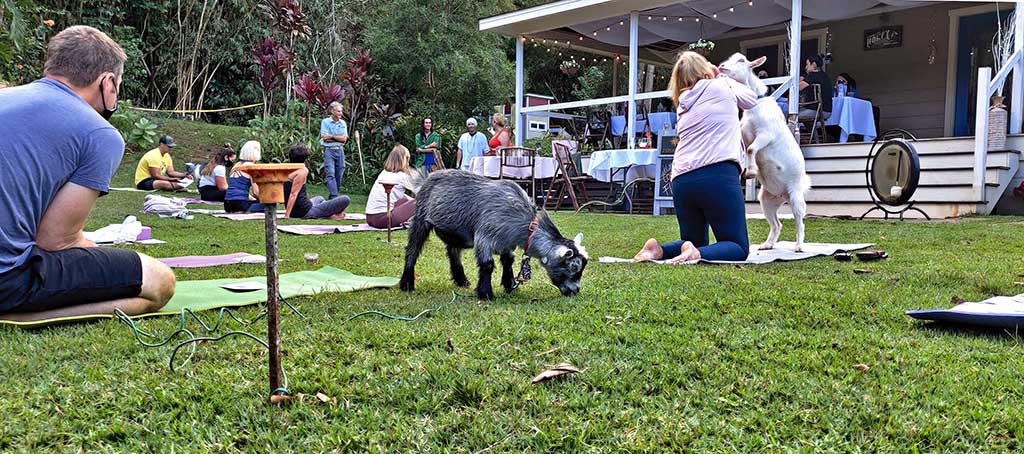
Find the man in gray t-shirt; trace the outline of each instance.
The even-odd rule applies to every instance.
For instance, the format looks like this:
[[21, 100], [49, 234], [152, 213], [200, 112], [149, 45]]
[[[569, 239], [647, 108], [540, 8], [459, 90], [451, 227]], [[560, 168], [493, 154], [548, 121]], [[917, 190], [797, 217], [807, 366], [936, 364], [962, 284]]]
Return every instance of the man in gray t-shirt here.
[[84, 237], [82, 228], [98, 197], [107, 193], [109, 183], [123, 156], [124, 143], [119, 133], [106, 121], [115, 109], [126, 55], [120, 46], [100, 31], [87, 26], [73, 26], [54, 36], [48, 44], [44, 78], [23, 86], [0, 90], [0, 167], [9, 180], [0, 187], [0, 203], [8, 212], [0, 218], [0, 319], [28, 321], [95, 314], [111, 314], [118, 308], [130, 315], [156, 311], [174, 295], [174, 276], [168, 267], [147, 256], [128, 250], [100, 248]]

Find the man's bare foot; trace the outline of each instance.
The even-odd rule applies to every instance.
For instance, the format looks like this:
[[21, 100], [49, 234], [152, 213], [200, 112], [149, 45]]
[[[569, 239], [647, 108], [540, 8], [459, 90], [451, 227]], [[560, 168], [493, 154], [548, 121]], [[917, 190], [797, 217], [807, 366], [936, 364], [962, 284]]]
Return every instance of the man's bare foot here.
[[701, 255], [699, 249], [694, 246], [692, 242], [686, 241], [681, 247], [681, 251], [679, 255], [669, 260], [668, 263], [676, 265], [683, 264], [701, 259]]
[[633, 261], [638, 262], [654, 260], [658, 260], [662, 258], [663, 254], [663, 250], [659, 242], [654, 238], [647, 240], [642, 249], [634, 256]]
[[331, 219], [336, 220], [344, 220], [346, 216], [344, 211], [330, 216]]

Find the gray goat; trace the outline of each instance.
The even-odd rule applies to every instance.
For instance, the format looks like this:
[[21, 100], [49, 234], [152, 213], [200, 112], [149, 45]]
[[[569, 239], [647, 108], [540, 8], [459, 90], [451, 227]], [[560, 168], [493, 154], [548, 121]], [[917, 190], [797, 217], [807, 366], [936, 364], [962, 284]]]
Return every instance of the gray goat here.
[[[483, 300], [492, 300], [494, 296], [491, 279], [495, 265], [493, 255], [500, 255], [502, 267], [501, 285], [506, 292], [511, 292], [516, 286], [513, 274], [514, 250], [518, 247], [524, 247], [527, 256], [539, 259], [552, 282], [565, 297], [579, 293], [582, 274], [589, 258], [582, 244], [582, 232], [572, 240], [564, 238], [544, 211], [539, 211], [525, 191], [513, 182], [501, 180], [493, 180], [461, 170], [446, 170], [432, 173], [416, 194], [416, 211], [412, 219], [400, 287], [404, 291], [414, 291], [415, 266], [423, 246], [432, 229], [446, 245], [452, 278], [456, 285], [468, 288], [470, 285], [461, 262], [462, 249], [473, 248], [479, 271], [477, 297]], [[414, 181], [412, 186], [420, 186]]]

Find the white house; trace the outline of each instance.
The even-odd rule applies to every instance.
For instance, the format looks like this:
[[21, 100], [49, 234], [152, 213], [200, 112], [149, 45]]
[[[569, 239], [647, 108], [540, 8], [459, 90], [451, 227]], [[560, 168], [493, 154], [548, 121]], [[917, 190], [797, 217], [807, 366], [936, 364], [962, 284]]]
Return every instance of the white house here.
[[[1024, 14], [1017, 18], [1013, 57], [1002, 71], [994, 71], [990, 43], [1000, 24], [1006, 24], [1017, 2], [938, 2], [903, 0], [563, 0], [480, 20], [480, 29], [517, 38], [516, 116], [588, 106], [611, 105], [666, 97], [665, 81], [656, 80], [652, 91], [638, 77], [644, 65], [669, 67], [686, 44], [705, 37], [717, 43], [710, 60], [721, 61], [734, 52], [768, 56], [769, 83], [779, 88], [773, 94], [795, 100], [802, 55], [814, 53], [832, 56], [826, 70], [832, 79], [844, 72], [856, 79], [858, 96], [877, 108], [876, 134], [893, 129], [904, 129], [918, 138], [914, 145], [921, 158], [921, 184], [912, 200], [934, 218], [976, 213], [992, 214], [1024, 213], [1024, 201], [1012, 190], [1022, 185], [1021, 154], [1024, 138], [1020, 135], [1024, 77], [1012, 77], [1024, 70]], [[604, 98], [534, 106], [523, 103], [523, 46], [540, 44], [582, 51], [608, 60], [628, 73], [626, 94], [610, 93]], [[859, 216], [873, 206], [865, 185], [865, 164], [872, 142], [804, 145], [804, 152], [814, 188], [808, 199], [811, 214]], [[987, 138], [989, 97], [1005, 82], [1009, 113], [1007, 150], [987, 150]], [[635, 148], [636, 118], [626, 118], [626, 149]], [[796, 105], [789, 105], [789, 114], [795, 114]], [[754, 190], [748, 190], [748, 200], [753, 201]], [[756, 212], [756, 202], [747, 207]]]

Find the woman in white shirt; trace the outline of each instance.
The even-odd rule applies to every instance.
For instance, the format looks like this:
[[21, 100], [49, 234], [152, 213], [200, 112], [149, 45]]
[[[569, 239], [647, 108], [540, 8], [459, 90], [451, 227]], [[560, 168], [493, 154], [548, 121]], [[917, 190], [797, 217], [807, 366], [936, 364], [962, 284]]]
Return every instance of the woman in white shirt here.
[[389, 228], [387, 215], [388, 197], [384, 187], [385, 184], [393, 185], [390, 192], [391, 212], [391, 227], [397, 226], [406, 222], [415, 214], [415, 200], [405, 192], [409, 187], [409, 169], [410, 153], [408, 149], [400, 144], [396, 144], [385, 161], [385, 167], [373, 184], [366, 203], [366, 218], [369, 225], [376, 228]]
[[233, 149], [229, 145], [225, 145], [225, 147], [218, 151], [213, 160], [203, 167], [199, 183], [199, 190], [202, 200], [224, 202], [228, 185], [226, 174], [226, 168], [232, 165], [236, 155]]

